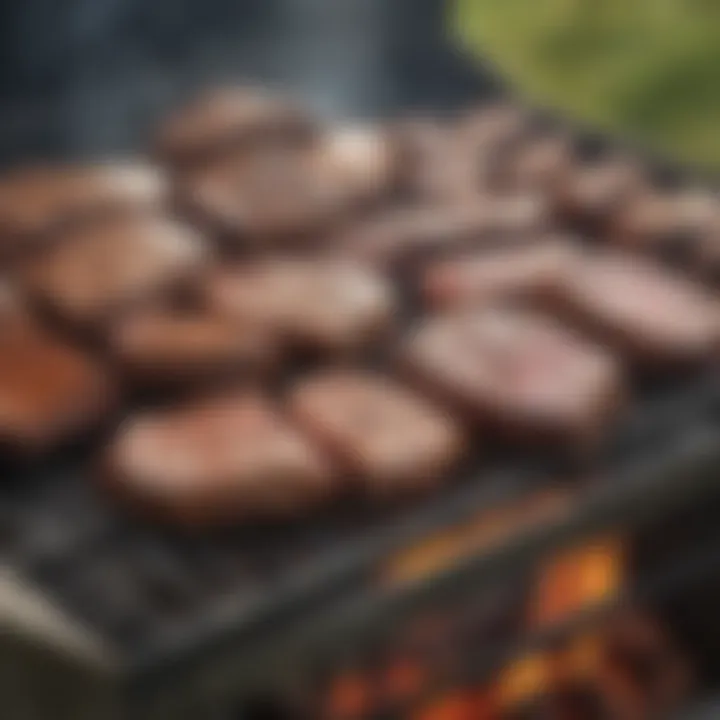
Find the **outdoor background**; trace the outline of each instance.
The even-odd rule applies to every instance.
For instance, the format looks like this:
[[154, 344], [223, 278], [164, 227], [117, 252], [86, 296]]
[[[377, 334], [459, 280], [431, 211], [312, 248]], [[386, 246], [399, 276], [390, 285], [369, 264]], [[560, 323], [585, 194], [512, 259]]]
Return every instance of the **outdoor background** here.
[[494, 92], [494, 81], [484, 70], [486, 57], [510, 81], [534, 99], [699, 164], [720, 165], [720, 0], [152, 0], [0, 0], [0, 162], [37, 156], [86, 154], [137, 148], [155, 117], [179, 98], [206, 84], [253, 78], [293, 90], [322, 111], [335, 115], [387, 115], [407, 108], [456, 106]]
[[488, 58], [527, 95], [599, 126], [630, 135], [645, 144], [690, 162], [720, 167], [720, 2], [716, 0], [455, 0], [452, 22], [464, 45], [479, 55]]

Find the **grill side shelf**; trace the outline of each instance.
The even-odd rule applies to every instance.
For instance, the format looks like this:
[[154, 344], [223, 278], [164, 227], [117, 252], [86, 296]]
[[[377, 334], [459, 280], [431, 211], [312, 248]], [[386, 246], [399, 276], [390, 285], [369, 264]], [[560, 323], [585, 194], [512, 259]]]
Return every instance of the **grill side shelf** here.
[[30, 720], [44, 720], [49, 717], [72, 720], [113, 720], [120, 706], [118, 692], [118, 665], [112, 651], [103, 640], [68, 616], [37, 590], [6, 567], [1, 567], [0, 572], [0, 690], [5, 710], [9, 718], [21, 717]]

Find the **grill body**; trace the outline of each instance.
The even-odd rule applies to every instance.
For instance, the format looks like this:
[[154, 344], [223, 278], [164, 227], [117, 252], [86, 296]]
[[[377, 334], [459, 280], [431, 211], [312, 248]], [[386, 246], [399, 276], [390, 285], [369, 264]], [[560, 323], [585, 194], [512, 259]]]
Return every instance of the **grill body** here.
[[[582, 482], [587, 472], [558, 458], [492, 458], [468, 469], [452, 488], [431, 502], [391, 512], [339, 509], [305, 527], [258, 528], [193, 539], [141, 525], [116, 513], [93, 492], [82, 449], [29, 469], [5, 468], [0, 500], [0, 688], [6, 720], [204, 719], [236, 717], [250, 694], [292, 692], [308, 666], [319, 665], [393, 626], [398, 617], [450, 598], [474, 593], [530, 566], [538, 556], [575, 537], [678, 506], [707, 492], [720, 461], [720, 384], [714, 378], [677, 378], [661, 386], [649, 385], [609, 446], [598, 472], [600, 482]], [[452, 109], [499, 96], [501, 86], [486, 69], [468, 65], [442, 31], [444, 3], [437, 0], [299, 0], [195, 1], [87, 0], [64, 4], [29, 0], [3, 5], [2, 31], [8, 33], [0, 83], [0, 159], [5, 165], [37, 159], [100, 156], [139, 147], [149, 127], [169, 107], [198, 88], [227, 81], [255, 80], [297, 93], [330, 117], [380, 117], [411, 109]], [[407, 584], [381, 582], [389, 558], [498, 506], [550, 486], [568, 501], [488, 546], [481, 545]], [[588, 135], [588, 148], [602, 151], [607, 145]]]

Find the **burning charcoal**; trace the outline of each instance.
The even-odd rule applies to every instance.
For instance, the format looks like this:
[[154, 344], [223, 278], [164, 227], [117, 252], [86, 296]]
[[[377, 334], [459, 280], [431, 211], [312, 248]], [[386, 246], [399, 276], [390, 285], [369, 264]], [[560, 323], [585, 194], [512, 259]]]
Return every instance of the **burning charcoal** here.
[[429, 680], [429, 670], [420, 659], [409, 656], [405, 657], [401, 656], [392, 659], [384, 669], [379, 683], [383, 707], [392, 709], [402, 707], [419, 698]]
[[358, 670], [348, 670], [341, 673], [334, 679], [325, 699], [320, 717], [323, 720], [360, 720], [371, 716], [376, 709], [376, 689], [374, 685], [374, 678]]
[[626, 558], [621, 538], [610, 537], [598, 540], [560, 553], [542, 566], [536, 584], [536, 590], [531, 602], [529, 624], [531, 629], [542, 629], [570, 619], [581, 612], [590, 610], [593, 606], [616, 599], [623, 587], [626, 569]]
[[524, 656], [512, 662], [502, 670], [494, 684], [494, 691], [497, 717], [501, 720], [530, 720], [547, 717], [552, 718], [557, 716], [543, 714], [543, 706], [547, 704], [548, 695], [554, 689], [555, 675], [554, 659], [551, 653], [536, 652]]
[[418, 491], [441, 484], [463, 453], [465, 445], [462, 431], [449, 416], [388, 379], [358, 372], [333, 372], [302, 382], [292, 394], [291, 407], [294, 417], [310, 436], [315, 438], [344, 469], [359, 480], [371, 495], [380, 497]]
[[495, 717], [493, 710], [478, 693], [464, 689], [458, 689], [457, 691], [449, 693], [431, 702], [425, 707], [412, 715], [412, 720], [489, 720]]
[[680, 704], [691, 688], [691, 676], [689, 667], [661, 627], [647, 615], [639, 612], [626, 612], [614, 617], [602, 628], [604, 665], [601, 680], [613, 705], [620, 705], [622, 701], [634, 710], [633, 718], [652, 718]]
[[635, 613], [622, 613], [602, 622], [599, 626], [577, 637], [572, 637], [555, 653], [553, 678], [542, 699], [543, 708], [550, 709], [564, 718], [611, 718], [619, 720], [651, 720], [678, 706], [689, 690], [687, 667], [677, 654], [670, 651], [666, 640], [649, 619]]

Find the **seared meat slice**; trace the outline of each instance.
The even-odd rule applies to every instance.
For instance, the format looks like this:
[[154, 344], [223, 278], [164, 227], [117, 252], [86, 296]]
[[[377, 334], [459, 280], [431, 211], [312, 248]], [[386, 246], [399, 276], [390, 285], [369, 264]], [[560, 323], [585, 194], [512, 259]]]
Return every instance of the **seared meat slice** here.
[[437, 310], [451, 308], [486, 305], [505, 298], [538, 299], [555, 296], [562, 285], [565, 274], [570, 272], [572, 259], [576, 252], [570, 243], [558, 238], [537, 243], [486, 251], [430, 264], [424, 273], [421, 282], [421, 293], [428, 307]]
[[8, 451], [22, 455], [52, 450], [68, 441], [73, 440], [106, 418], [115, 408], [117, 397], [116, 386], [106, 369], [79, 350], [47, 334], [30, 324], [15, 324], [0, 329], [0, 442]]
[[63, 242], [41, 254], [25, 268], [24, 277], [29, 291], [63, 320], [74, 325], [97, 328], [101, 324], [144, 302], [161, 296], [181, 284], [198, 271], [208, 256], [202, 241], [187, 227], [166, 219], [155, 217], [142, 217], [96, 225], [68, 233]]
[[591, 442], [597, 440], [613, 419], [623, 393], [621, 371], [615, 358], [600, 348], [595, 347], [551, 319], [517, 310], [487, 308], [482, 310], [429, 320], [416, 329], [407, 342], [402, 358], [411, 375], [429, 392], [480, 423], [520, 439], [550, 439], [568, 442]]
[[265, 142], [287, 144], [304, 143], [315, 134], [315, 123], [305, 111], [287, 100], [254, 88], [227, 88], [208, 91], [195, 98], [160, 125], [155, 141], [156, 151], [163, 160], [177, 166], [183, 166], [206, 161], [230, 150]]
[[562, 217], [594, 229], [602, 228], [612, 222], [612, 218], [631, 202], [633, 198], [646, 190], [646, 179], [638, 164], [623, 158], [612, 158], [596, 164], [578, 164], [576, 169], [558, 189], [557, 196], [557, 206]]
[[549, 217], [547, 204], [535, 195], [499, 198], [481, 197], [475, 203], [463, 205], [396, 209], [379, 214], [349, 229], [335, 240], [333, 251], [340, 256], [355, 258], [384, 269], [419, 257], [431, 256], [498, 240], [503, 241], [536, 232], [541, 233], [546, 229]]
[[139, 162], [121, 161], [93, 165], [30, 167], [12, 171], [0, 178], [0, 232], [4, 253], [20, 253], [36, 246], [40, 240], [53, 239], [54, 234], [68, 227], [92, 219], [158, 209], [167, 200], [168, 190], [167, 183], [162, 173], [156, 168]]
[[347, 262], [280, 259], [220, 270], [210, 278], [206, 286], [206, 298], [209, 308], [218, 315], [267, 330], [297, 349], [314, 352], [342, 352], [362, 347], [380, 338], [392, 323], [395, 303], [393, 290], [385, 280], [363, 267]]
[[565, 275], [560, 307], [566, 318], [641, 364], [658, 365], [700, 361], [711, 358], [720, 337], [720, 316], [717, 300], [699, 286], [659, 266], [627, 254], [602, 253], [575, 257], [573, 271]]
[[290, 405], [293, 415], [306, 432], [317, 440], [345, 471], [358, 479], [369, 494], [376, 497], [392, 497], [409, 492], [416, 492], [441, 484], [461, 456], [465, 445], [463, 433], [456, 421], [445, 412], [390, 380], [379, 376], [358, 371], [335, 371], [300, 382], [291, 397]]
[[171, 521], [192, 526], [205, 526], [279, 517], [301, 516], [334, 494], [333, 479], [326, 461], [312, 443], [282, 417], [268, 401], [256, 395], [232, 395], [223, 398], [207, 399], [183, 407], [139, 415], [128, 420], [120, 430], [109, 451], [104, 480], [115, 493], [141, 511], [157, 514]]
[[227, 249], [266, 249], [281, 246], [293, 247], [315, 243], [342, 218], [353, 194], [347, 184], [353, 178], [339, 176], [343, 169], [331, 163], [318, 145], [311, 148], [265, 148], [230, 154], [187, 174], [178, 184], [178, 194], [181, 205], [200, 223], [219, 235]]
[[266, 376], [278, 363], [278, 345], [267, 331], [260, 328], [239, 324], [203, 312], [155, 311], [138, 314], [120, 322], [113, 330], [110, 337], [110, 347], [112, 354], [132, 383], [146, 389], [195, 387], [199, 385], [213, 384], [232, 379], [258, 379]]

